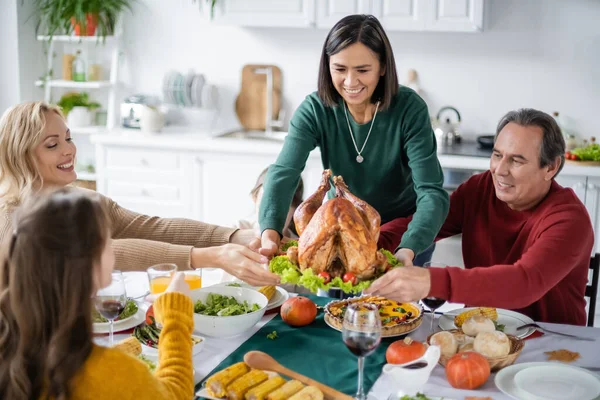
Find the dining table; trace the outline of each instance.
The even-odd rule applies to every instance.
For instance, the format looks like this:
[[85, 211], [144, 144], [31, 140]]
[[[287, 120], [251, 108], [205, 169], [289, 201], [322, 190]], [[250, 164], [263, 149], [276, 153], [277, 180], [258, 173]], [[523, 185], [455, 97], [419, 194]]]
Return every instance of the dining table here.
[[[515, 364], [547, 361], [548, 357], [545, 352], [563, 349], [579, 353], [581, 358], [567, 364], [585, 369], [600, 378], [600, 328], [538, 322], [542, 328], [595, 340], [579, 340], [550, 333], [537, 333], [524, 340], [524, 346]], [[278, 316], [277, 311], [265, 314], [253, 328], [237, 336], [227, 338], [207, 337], [202, 351], [193, 356], [196, 384], [202, 381], [224, 360], [252, 337], [267, 323]], [[502, 392], [495, 384], [496, 373], [492, 373], [483, 386], [473, 390], [464, 390], [453, 388], [446, 378], [444, 366], [438, 365], [433, 370], [430, 377], [421, 392], [434, 399], [443, 398], [443, 400], [463, 400], [470, 396], [500, 400], [511, 400], [515, 398]], [[146, 274], [139, 272], [125, 273], [128, 294], [138, 298], [141, 308], [149, 305], [143, 301], [143, 294], [147, 292], [148, 284]], [[378, 400], [399, 400], [393, 396], [398, 386], [390, 376], [381, 374], [368, 393]], [[412, 339], [425, 342], [430, 333], [431, 318], [439, 318], [440, 314], [424, 313], [422, 322], [418, 329], [409, 334]], [[215, 272], [213, 278], [209, 273], [205, 273], [203, 279], [203, 288], [217, 282], [219, 275]], [[100, 345], [108, 345], [107, 335], [96, 335], [95, 342]], [[124, 333], [116, 332], [114, 336], [115, 343], [131, 335], [131, 331]], [[294, 370], [294, 365], [284, 365], [288, 368]], [[277, 346], [277, 342], [273, 341], [273, 346]], [[305, 349], [294, 349], [300, 352]]]

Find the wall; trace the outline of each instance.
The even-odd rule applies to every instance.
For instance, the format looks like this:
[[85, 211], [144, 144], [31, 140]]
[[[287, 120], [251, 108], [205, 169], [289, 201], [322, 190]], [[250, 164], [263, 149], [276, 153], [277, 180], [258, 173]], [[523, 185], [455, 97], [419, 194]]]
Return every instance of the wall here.
[[[408, 68], [415, 68], [419, 73], [424, 94], [433, 113], [448, 103], [461, 110], [464, 119], [463, 130], [469, 136], [493, 131], [498, 120], [507, 110], [525, 106], [538, 108], [550, 112], [557, 110], [567, 118], [569, 127], [587, 137], [596, 134], [596, 115], [600, 107], [600, 80], [598, 72], [600, 63], [600, 2], [593, 0], [562, 1], [558, 0], [486, 0], [485, 30], [482, 34], [389, 32], [402, 82]], [[163, 75], [172, 68], [185, 72], [190, 68], [203, 72], [208, 79], [220, 87], [221, 125], [237, 125], [234, 109], [235, 97], [240, 87], [241, 67], [247, 63], [275, 63], [283, 70], [286, 107], [289, 116], [306, 95], [315, 89], [321, 47], [327, 32], [323, 30], [305, 29], [245, 28], [225, 26], [207, 22], [198, 11], [198, 5], [189, 0], [172, 0], [167, 8], [163, 0], [146, 0], [136, 6], [134, 16], [125, 16], [126, 54], [126, 73], [133, 91], [160, 93]]]
[[20, 101], [19, 74], [19, 49], [17, 40], [9, 40], [5, 38], [15, 38], [18, 24], [17, 19], [17, 4], [16, 0], [0, 1], [0, 36], [4, 39], [0, 41], [0, 115], [9, 107]]

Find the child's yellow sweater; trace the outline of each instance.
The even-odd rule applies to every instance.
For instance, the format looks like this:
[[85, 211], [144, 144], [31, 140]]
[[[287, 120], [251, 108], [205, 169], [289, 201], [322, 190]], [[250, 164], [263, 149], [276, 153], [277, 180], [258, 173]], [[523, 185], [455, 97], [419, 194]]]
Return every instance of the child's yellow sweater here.
[[167, 399], [172, 400], [192, 400], [194, 392], [192, 357], [192, 343], [190, 338], [193, 328], [193, 305], [190, 298], [180, 293], [165, 293], [158, 298], [154, 304], [155, 316], [163, 325], [159, 342], [159, 365], [153, 376], [144, 363], [127, 354], [115, 349], [94, 346], [81, 371], [74, 377], [71, 395], [71, 399], [94, 400], [114, 399], [157, 400]]

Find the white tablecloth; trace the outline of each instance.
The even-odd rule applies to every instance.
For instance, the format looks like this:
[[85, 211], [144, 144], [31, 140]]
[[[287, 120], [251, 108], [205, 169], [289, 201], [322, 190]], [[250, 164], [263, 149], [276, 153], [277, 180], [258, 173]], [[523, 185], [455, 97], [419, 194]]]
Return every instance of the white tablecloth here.
[[[595, 342], [575, 340], [547, 333], [538, 338], [526, 340], [524, 349], [515, 363], [546, 361], [545, 351], [564, 349], [581, 353], [581, 358], [570, 364], [575, 366], [600, 368], [600, 329], [566, 325], [539, 323], [544, 327], [561, 332], [583, 336], [597, 338]], [[204, 349], [194, 357], [195, 379], [196, 383], [202, 380], [222, 361], [272, 318], [275, 314], [266, 315], [253, 329], [237, 337], [224, 339], [218, 338], [207, 338]], [[424, 388], [423, 392], [431, 396], [443, 396], [445, 400], [463, 400], [465, 396], [491, 397], [495, 400], [510, 400], [511, 398], [497, 389], [494, 383], [495, 374], [492, 374], [484, 386], [472, 391], [455, 389], [451, 387], [445, 377], [445, 369], [439, 365], [434, 369], [428, 382]], [[391, 393], [388, 378], [382, 375], [369, 392], [379, 400], [387, 400]], [[431, 314], [426, 314], [422, 324], [419, 329], [410, 335], [414, 340], [425, 341], [429, 333]], [[107, 345], [107, 336], [96, 337], [97, 344]], [[115, 342], [129, 335], [115, 334]], [[292, 364], [286, 367], [293, 369]], [[136, 276], [142, 278], [143, 273]], [[130, 291], [140, 291], [136, 288]]]

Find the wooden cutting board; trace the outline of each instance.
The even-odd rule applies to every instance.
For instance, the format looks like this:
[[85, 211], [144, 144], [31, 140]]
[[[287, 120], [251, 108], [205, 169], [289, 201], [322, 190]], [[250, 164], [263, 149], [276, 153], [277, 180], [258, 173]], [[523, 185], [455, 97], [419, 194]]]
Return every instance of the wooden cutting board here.
[[236, 113], [240, 122], [245, 129], [250, 130], [265, 130], [266, 126], [266, 108], [267, 106], [266, 85], [267, 76], [264, 74], [258, 74], [254, 71], [259, 68], [271, 67], [273, 72], [273, 110], [272, 119], [277, 120], [281, 106], [281, 71], [277, 66], [271, 65], [253, 65], [245, 65], [242, 70], [241, 89], [236, 99]]

